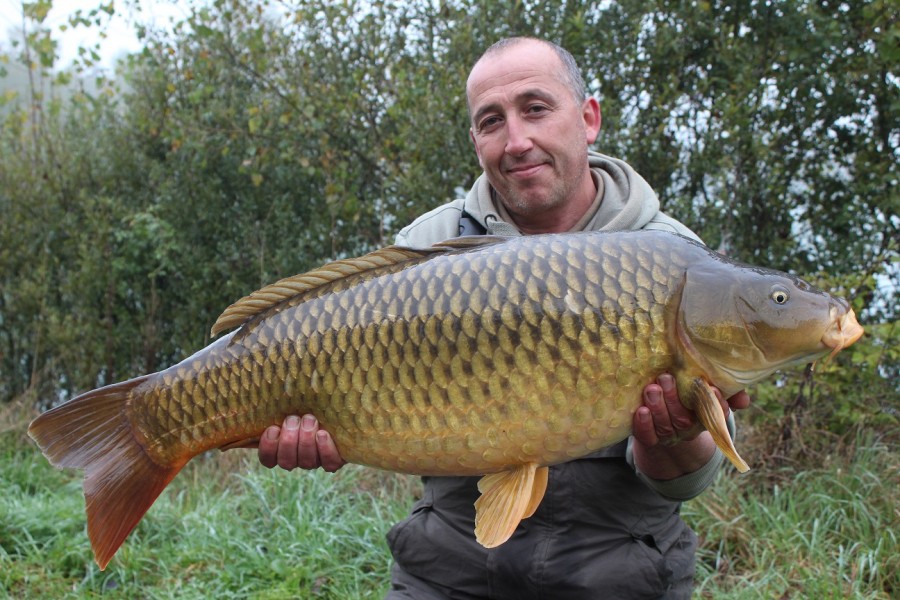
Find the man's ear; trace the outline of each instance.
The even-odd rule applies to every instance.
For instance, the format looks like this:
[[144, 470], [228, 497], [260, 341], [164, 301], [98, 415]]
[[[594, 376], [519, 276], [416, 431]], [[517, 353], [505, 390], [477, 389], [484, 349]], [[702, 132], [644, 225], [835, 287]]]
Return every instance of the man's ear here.
[[589, 97], [583, 102], [582, 111], [583, 121], [585, 126], [586, 140], [588, 145], [593, 144], [599, 133], [601, 127], [602, 119], [599, 103], [595, 97]]
[[471, 128], [469, 129], [470, 139], [472, 142], [475, 149], [479, 164], [479, 165], [483, 170], [485, 165], [483, 165], [481, 153], [478, 145], [476, 142], [473, 129]]

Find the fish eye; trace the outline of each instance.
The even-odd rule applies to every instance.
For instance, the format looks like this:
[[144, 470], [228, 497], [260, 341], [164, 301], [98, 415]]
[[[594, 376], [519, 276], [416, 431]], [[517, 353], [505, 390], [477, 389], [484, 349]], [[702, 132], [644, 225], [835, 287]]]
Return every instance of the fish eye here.
[[771, 296], [772, 299], [776, 304], [781, 305], [785, 304], [790, 299], [788, 291], [783, 288], [779, 287], [772, 291]]

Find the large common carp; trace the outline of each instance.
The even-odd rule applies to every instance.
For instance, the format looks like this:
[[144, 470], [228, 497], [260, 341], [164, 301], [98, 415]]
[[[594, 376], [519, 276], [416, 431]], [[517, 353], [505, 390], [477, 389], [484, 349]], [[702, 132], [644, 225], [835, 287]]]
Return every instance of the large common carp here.
[[346, 461], [407, 473], [437, 475], [484, 475], [476, 508], [476, 538], [486, 546], [502, 544], [537, 507], [547, 486], [547, 466], [582, 456], [628, 437], [643, 387], [665, 371], [675, 376], [681, 402], [694, 410], [728, 458], [742, 471], [748, 468], [733, 448], [712, 384], [728, 396], [780, 368], [837, 352], [863, 334], [849, 305], [785, 273], [737, 264], [684, 237], [662, 232], [548, 234], [518, 238], [477, 237], [456, 239], [423, 251], [391, 246], [357, 259], [338, 261], [266, 287], [230, 306], [213, 326], [213, 334], [236, 327], [235, 331], [166, 370], [88, 392], [37, 417], [28, 430], [53, 465], [83, 469], [88, 531], [98, 565], [103, 568], [165, 487], [191, 458], [209, 449], [244, 446], [290, 414], [312, 413], [332, 436]]

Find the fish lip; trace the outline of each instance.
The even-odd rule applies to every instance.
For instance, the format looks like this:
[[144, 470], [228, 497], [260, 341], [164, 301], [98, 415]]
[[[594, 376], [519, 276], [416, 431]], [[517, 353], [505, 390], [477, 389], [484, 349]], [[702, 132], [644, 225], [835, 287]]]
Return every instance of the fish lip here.
[[853, 344], [864, 334], [864, 330], [857, 320], [854, 312], [852, 308], [847, 308], [844, 312], [842, 307], [835, 304], [830, 307], [830, 315], [833, 321], [831, 325], [823, 334], [821, 341], [825, 346], [833, 350], [828, 356], [828, 360], [834, 357], [840, 350]]

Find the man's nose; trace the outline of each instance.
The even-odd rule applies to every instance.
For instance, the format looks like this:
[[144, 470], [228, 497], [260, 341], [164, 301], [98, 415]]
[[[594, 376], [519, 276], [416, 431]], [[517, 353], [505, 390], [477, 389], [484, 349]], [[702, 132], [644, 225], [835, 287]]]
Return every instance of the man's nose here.
[[533, 148], [533, 143], [530, 136], [529, 128], [521, 119], [514, 117], [507, 118], [507, 137], [505, 149], [506, 153], [513, 156], [520, 156], [526, 153]]

